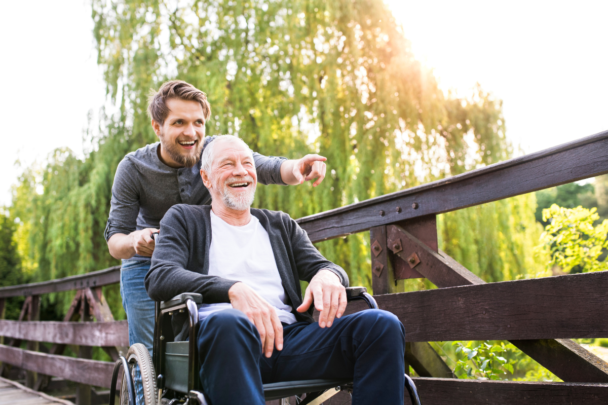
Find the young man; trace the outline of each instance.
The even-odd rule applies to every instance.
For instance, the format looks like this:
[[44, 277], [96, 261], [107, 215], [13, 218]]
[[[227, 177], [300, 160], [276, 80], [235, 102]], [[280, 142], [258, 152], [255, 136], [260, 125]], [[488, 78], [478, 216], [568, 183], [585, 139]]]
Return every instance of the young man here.
[[[201, 175], [213, 198], [211, 206], [176, 205], [169, 210], [161, 222], [161, 232], [152, 260], [152, 266], [145, 280], [148, 293], [154, 300], [165, 301], [180, 293], [194, 292], [203, 294], [203, 303], [199, 308], [199, 326], [197, 342], [201, 367], [200, 374], [203, 391], [212, 405], [265, 404], [262, 384], [285, 381], [319, 379], [354, 379], [353, 405], [381, 404], [386, 405], [403, 404], [404, 380], [405, 330], [397, 317], [383, 310], [367, 310], [342, 317], [347, 305], [345, 289], [349, 281], [343, 269], [322, 256], [296, 222], [285, 213], [250, 208], [254, 198], [257, 176], [253, 154], [246, 144], [238, 138], [227, 135], [216, 139], [203, 153]], [[176, 336], [183, 337], [186, 330], [173, 319]], [[311, 315], [313, 302], [320, 314], [318, 323], [314, 322]], [[303, 301], [299, 280], [309, 281]]]
[[[171, 206], [181, 203], [200, 205], [211, 203], [211, 196], [200, 178], [200, 156], [204, 146], [213, 141], [214, 137], [205, 138], [205, 124], [211, 115], [211, 109], [205, 94], [188, 83], [181, 81], [171, 81], [162, 85], [158, 92], [151, 97], [149, 108], [152, 126], [160, 142], [148, 145], [125, 156], [117, 168], [112, 189], [111, 208], [105, 234], [110, 254], [117, 259], [122, 259], [121, 278], [121, 294], [129, 322], [129, 344], [142, 343], [151, 351], [154, 325], [154, 305], [145, 291], [143, 280], [150, 266], [150, 259], [155, 247], [151, 234], [158, 231], [160, 220]], [[315, 178], [314, 187], [322, 182], [325, 175], [325, 158], [318, 155], [308, 155], [298, 160], [263, 156], [256, 153], [254, 157], [259, 173], [260, 183], [296, 185]]]

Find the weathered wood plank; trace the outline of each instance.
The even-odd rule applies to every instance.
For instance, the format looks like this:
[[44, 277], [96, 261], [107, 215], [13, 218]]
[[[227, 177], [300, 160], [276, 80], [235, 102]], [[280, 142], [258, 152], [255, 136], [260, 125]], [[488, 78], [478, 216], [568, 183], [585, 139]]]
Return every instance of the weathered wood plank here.
[[[102, 292], [102, 287], [96, 287], [92, 289], [88, 288], [84, 290], [94, 317], [96, 318], [97, 322], [113, 322], [114, 318], [110, 308]], [[113, 361], [117, 360], [119, 356], [119, 349], [114, 346], [103, 346], [103, 350], [110, 355]]]
[[[76, 405], [91, 405], [92, 390], [90, 384], [78, 384], [76, 391]], [[86, 324], [92, 322], [93, 318], [92, 309], [87, 298], [87, 292], [91, 293], [90, 289], [87, 288], [82, 290], [82, 297], [80, 317], [82, 322]], [[82, 345], [78, 347], [77, 357], [81, 359], [92, 359], [92, 347]]]
[[113, 363], [93, 360], [72, 358], [64, 356], [58, 356], [24, 350], [2, 345], [0, 347], [0, 361], [17, 366], [23, 369], [37, 372], [43, 374], [59, 377], [79, 383], [109, 388], [111, 381], [111, 376], [113, 368]]
[[115, 266], [106, 269], [86, 274], [48, 281], [44, 282], [20, 285], [0, 288], [0, 298], [37, 295], [55, 292], [66, 291], [90, 287], [90, 288], [119, 283], [120, 279], [120, 266]]
[[[312, 241], [316, 242], [367, 230], [372, 227], [394, 223], [431, 214], [443, 213], [527, 193], [546, 188], [608, 173], [608, 130], [601, 133], [536, 153], [513, 159], [442, 180], [364, 201], [299, 219], [299, 223], [307, 232]], [[402, 208], [399, 213], [397, 207]]]
[[388, 294], [393, 292], [394, 284], [394, 274], [392, 257], [386, 244], [387, 237], [386, 232], [386, 226], [371, 227], [370, 234], [371, 257], [372, 273], [372, 286], [374, 294]]
[[[420, 275], [402, 260], [391, 252], [387, 244], [387, 226], [382, 226], [370, 228], [370, 239], [372, 266], [372, 277], [373, 293], [376, 295], [393, 293], [399, 289], [396, 279], [397, 274], [401, 274], [401, 278], [407, 278], [420, 277]], [[418, 375], [432, 377], [452, 377], [453, 373], [449, 367], [427, 342], [408, 342], [405, 357], [407, 371], [411, 365]], [[434, 216], [428, 216], [404, 223], [403, 225], [420, 237], [424, 239], [428, 246], [437, 249], [436, 221]], [[397, 271], [399, 265], [410, 270], [409, 272]]]
[[[595, 405], [606, 404], [608, 397], [608, 384], [592, 383], [550, 383], [483, 381], [473, 380], [441, 379], [416, 378], [415, 382], [419, 390], [421, 403], [425, 405], [436, 405], [448, 403], [452, 405], [474, 405], [479, 404], [490, 405], [510, 405], [515, 404], [538, 405], [570, 405], [574, 404]], [[403, 404], [409, 404], [409, 398]]]
[[0, 336], [19, 339], [26, 339], [33, 341], [73, 345], [96, 346], [129, 346], [128, 339], [128, 322], [124, 321], [83, 323], [79, 322], [52, 322], [48, 321], [30, 322], [24, 322], [5, 320], [0, 320]]
[[[608, 363], [584, 349], [574, 342], [566, 339], [540, 339], [542, 340], [512, 341], [518, 348], [565, 381], [570, 382], [608, 382]], [[437, 286], [445, 287], [450, 286], [478, 284], [486, 283], [443, 252], [435, 252], [411, 234], [398, 226], [391, 225], [387, 227], [389, 247], [394, 245], [398, 239], [404, 249], [396, 253], [404, 259], [412, 252], [416, 252], [422, 262], [415, 268]], [[549, 346], [556, 350], [548, 350]], [[529, 311], [524, 309], [524, 314]]]
[[[75, 295], [72, 301], [67, 313], [64, 318], [64, 322], [72, 322], [76, 321], [79, 317], [80, 311], [80, 307], [84, 299], [83, 290], [78, 290]], [[37, 391], [40, 391], [47, 387], [50, 380], [49, 376], [43, 375], [39, 375], [39, 377], [35, 387], [33, 388]], [[66, 348], [66, 344], [53, 344], [48, 354], [55, 355], [61, 355]]]
[[[28, 315], [28, 321], [38, 321], [40, 318], [40, 296], [35, 295], [31, 297], [30, 309]], [[37, 378], [37, 373], [32, 371], [28, 371], [26, 375], [26, 386], [29, 388], [33, 388], [36, 382]], [[35, 352], [39, 350], [39, 342], [33, 341], [28, 338], [27, 345], [27, 350]]]
[[[405, 293], [377, 295], [375, 299], [380, 307], [397, 315], [405, 325], [407, 342], [470, 340], [499, 340], [608, 337], [608, 323], [605, 318], [608, 305], [608, 272], [602, 272], [550, 277], [540, 279], [500, 282]], [[363, 302], [353, 302], [348, 305], [347, 314], [366, 308]]]
[[[0, 393], [0, 405], [8, 404], [29, 405], [55, 404], [74, 405], [72, 402], [47, 395], [28, 388], [14, 381], [6, 379], [0, 377], [0, 387], [3, 387]], [[16, 391], [24, 399], [16, 400], [11, 397]]]
[[[429, 378], [413, 378], [418, 389], [421, 403], [425, 405], [511, 405], [515, 404], [538, 405], [605, 405], [608, 397], [608, 384], [594, 383], [550, 383], [491, 381]], [[341, 392], [323, 404], [328, 405], [344, 405], [351, 404], [351, 399], [349, 393]], [[410, 405], [411, 401], [405, 392], [404, 405]]]

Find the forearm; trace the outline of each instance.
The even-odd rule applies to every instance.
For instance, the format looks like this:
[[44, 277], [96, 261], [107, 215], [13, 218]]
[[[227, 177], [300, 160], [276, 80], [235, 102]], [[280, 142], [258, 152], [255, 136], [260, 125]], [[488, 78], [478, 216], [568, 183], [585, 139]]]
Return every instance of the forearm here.
[[135, 250], [133, 246], [133, 233], [129, 234], [122, 234], [118, 233], [113, 235], [107, 242], [109, 251], [112, 257], [119, 259], [128, 259], [132, 258], [136, 254]]
[[285, 160], [282, 164], [280, 169], [281, 173], [281, 177], [284, 183], [288, 185], [297, 185], [301, 182], [295, 177], [294, 172], [294, 165], [296, 164], [296, 160]]
[[215, 276], [204, 275], [184, 268], [181, 263], [174, 263], [170, 260], [160, 260], [152, 259], [151, 267], [145, 278], [145, 286], [148, 294], [154, 301], [166, 301], [179, 294], [188, 292], [199, 293], [203, 295], [203, 303], [209, 304], [216, 303], [225, 303], [230, 302], [229, 295], [229, 291], [234, 284], [239, 282], [234, 280], [230, 280]]

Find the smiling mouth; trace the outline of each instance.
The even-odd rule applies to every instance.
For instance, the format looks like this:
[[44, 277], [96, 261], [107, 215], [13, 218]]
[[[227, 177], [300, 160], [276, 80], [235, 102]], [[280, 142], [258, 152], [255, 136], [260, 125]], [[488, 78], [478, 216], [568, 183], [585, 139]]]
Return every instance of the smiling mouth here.
[[198, 141], [194, 140], [190, 141], [178, 141], [178, 143], [182, 146], [187, 147], [191, 147], [195, 145]]
[[245, 188], [247, 187], [252, 183], [248, 182], [242, 182], [240, 183], [233, 183], [229, 185], [229, 187], [234, 188]]

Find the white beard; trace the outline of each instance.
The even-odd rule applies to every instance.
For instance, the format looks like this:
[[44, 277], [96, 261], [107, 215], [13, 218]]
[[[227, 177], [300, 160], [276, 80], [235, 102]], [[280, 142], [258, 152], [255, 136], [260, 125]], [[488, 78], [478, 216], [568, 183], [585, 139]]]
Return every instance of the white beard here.
[[[249, 176], [245, 176], [244, 178], [236, 178], [232, 177], [226, 180], [223, 186], [221, 194], [223, 202], [230, 208], [239, 211], [243, 211], [248, 209], [252, 204], [254, 200], [256, 187], [253, 183], [253, 179]], [[247, 193], [243, 194], [233, 195], [231, 188], [227, 184], [229, 183], [238, 182], [241, 181], [247, 181], [252, 183], [252, 187]]]

